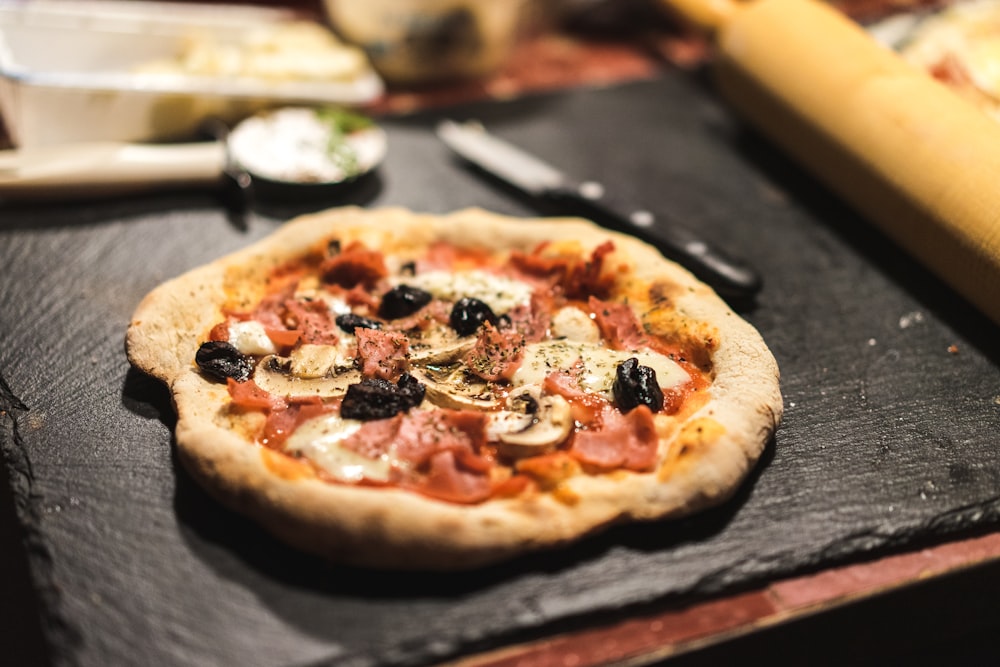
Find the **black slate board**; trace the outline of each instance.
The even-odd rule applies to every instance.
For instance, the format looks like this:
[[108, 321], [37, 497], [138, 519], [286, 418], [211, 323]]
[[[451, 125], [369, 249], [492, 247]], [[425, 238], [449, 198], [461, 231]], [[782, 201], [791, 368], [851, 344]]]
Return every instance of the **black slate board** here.
[[[728, 505], [687, 520], [619, 528], [563, 551], [538, 555], [472, 574], [403, 576], [325, 565], [279, 545], [248, 521], [217, 506], [195, 485], [172, 457], [172, 414], [166, 389], [130, 369], [122, 351], [123, 331], [140, 297], [164, 280], [262, 237], [293, 213], [340, 202], [261, 203], [242, 228], [228, 219], [213, 194], [160, 194], [89, 203], [0, 204], [0, 438], [51, 652], [62, 664], [255, 664], [420, 664], [611, 616], [618, 610], [735, 590], [764, 580], [1000, 525], [1000, 353], [998, 329], [733, 119], [696, 77], [666, 75], [663, 80], [450, 110], [450, 117], [481, 119], [500, 134], [581, 175], [600, 178], [621, 196], [671, 215], [763, 269], [766, 286], [755, 307], [743, 311], [769, 342], [782, 368], [786, 419], [751, 479]], [[531, 205], [456, 163], [430, 133], [436, 115], [384, 120], [391, 139], [389, 160], [375, 177], [342, 194], [339, 201], [440, 212], [473, 205], [511, 214], [533, 214]]]

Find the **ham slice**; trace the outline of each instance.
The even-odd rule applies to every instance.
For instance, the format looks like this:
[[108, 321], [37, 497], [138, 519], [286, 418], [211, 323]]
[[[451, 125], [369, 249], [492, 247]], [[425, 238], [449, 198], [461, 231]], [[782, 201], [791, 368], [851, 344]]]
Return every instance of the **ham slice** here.
[[357, 340], [358, 357], [361, 363], [362, 374], [366, 377], [374, 377], [396, 382], [408, 366], [409, 343], [407, 337], [400, 333], [359, 327], [354, 330]]
[[588, 303], [602, 336], [614, 350], [633, 350], [647, 347], [649, 342], [635, 313], [628, 304], [605, 302], [591, 296]]
[[371, 287], [381, 279], [388, 275], [388, 270], [385, 265], [384, 258], [381, 252], [368, 249], [361, 243], [356, 241], [347, 246], [338, 254], [323, 261], [320, 267], [320, 272], [325, 282], [350, 288], [360, 285]]
[[307, 398], [298, 399], [270, 410], [260, 440], [261, 445], [278, 450], [298, 426], [309, 420], [334, 411], [333, 406], [325, 405], [319, 397], [312, 396]]
[[476, 456], [486, 442], [485, 428], [487, 419], [484, 413], [473, 411], [461, 411], [442, 409], [433, 411], [414, 410], [404, 417], [400, 425], [395, 447], [395, 454], [398, 459], [417, 467], [423, 466], [435, 454], [442, 451], [455, 451], [462, 450]]
[[601, 416], [610, 407], [610, 403], [601, 396], [584, 391], [580, 386], [578, 378], [579, 368], [575, 368], [568, 371], [556, 371], [546, 376], [543, 382], [543, 388], [546, 393], [560, 395], [569, 402], [573, 419], [581, 424], [592, 426], [598, 424]]
[[606, 241], [593, 250], [588, 260], [582, 260], [578, 257], [545, 254], [549, 244], [541, 244], [530, 253], [515, 251], [511, 253], [509, 262], [514, 271], [527, 280], [542, 280], [552, 287], [558, 287], [567, 299], [585, 299], [593, 295], [606, 296], [614, 282], [614, 276], [605, 270], [605, 259], [615, 248], [613, 241]]
[[467, 504], [481, 502], [492, 495], [493, 486], [490, 475], [491, 462], [479, 454], [486, 441], [486, 415], [481, 412], [445, 410], [430, 412], [415, 410], [402, 418], [394, 447], [396, 458], [408, 463], [422, 471], [408, 477], [404, 484], [425, 495], [447, 501]]
[[509, 311], [506, 315], [510, 318], [512, 328], [524, 337], [525, 342], [529, 343], [538, 342], [545, 339], [548, 334], [554, 308], [554, 298], [549, 290], [535, 290], [531, 296], [530, 303], [519, 305]]
[[644, 404], [623, 415], [615, 411], [606, 411], [601, 429], [587, 431], [581, 431], [576, 434], [568, 453], [582, 463], [605, 470], [623, 468], [634, 471], [647, 471], [654, 468], [657, 458], [659, 440], [656, 430], [652, 412]]
[[481, 378], [492, 381], [511, 378], [523, 360], [525, 344], [525, 337], [516, 331], [499, 330], [490, 323], [486, 321], [480, 328], [475, 346], [469, 352], [465, 359], [466, 364]]
[[371, 459], [376, 459], [389, 453], [392, 444], [397, 436], [404, 418], [400, 413], [395, 416], [387, 419], [374, 420], [363, 423], [360, 429], [349, 436], [342, 443], [343, 447]]
[[245, 409], [266, 410], [283, 407], [286, 403], [282, 398], [273, 395], [258, 386], [252, 379], [244, 382], [238, 382], [230, 377], [227, 381], [227, 388], [234, 406]]
[[302, 343], [325, 345], [335, 345], [339, 338], [334, 316], [323, 301], [302, 301], [290, 299], [284, 304], [293, 329], [299, 332]]
[[443, 451], [434, 455], [430, 462], [430, 471], [418, 490], [426, 495], [450, 502], [469, 504], [485, 501], [492, 493], [492, 484], [489, 476], [465, 469], [459, 464], [454, 453], [450, 451]]

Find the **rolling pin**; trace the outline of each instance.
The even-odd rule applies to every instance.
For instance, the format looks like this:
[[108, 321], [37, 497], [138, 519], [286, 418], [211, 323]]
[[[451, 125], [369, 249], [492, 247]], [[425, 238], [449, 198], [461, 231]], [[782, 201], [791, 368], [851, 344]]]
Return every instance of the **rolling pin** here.
[[1000, 325], [1000, 124], [921, 70], [874, 41], [860, 26], [819, 0], [661, 0], [688, 22], [712, 34], [716, 52], [712, 65], [715, 82], [722, 97], [748, 121], [996, 323]]

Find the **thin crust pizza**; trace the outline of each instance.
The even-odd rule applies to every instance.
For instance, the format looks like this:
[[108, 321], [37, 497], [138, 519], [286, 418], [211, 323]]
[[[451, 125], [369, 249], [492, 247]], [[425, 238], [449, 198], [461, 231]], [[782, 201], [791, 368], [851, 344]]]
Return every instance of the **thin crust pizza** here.
[[739, 487], [777, 426], [782, 413], [777, 364], [757, 331], [729, 309], [714, 292], [646, 244], [579, 219], [516, 219], [473, 209], [440, 216], [393, 209], [342, 208], [298, 218], [256, 244], [155, 288], [138, 306], [126, 335], [130, 363], [169, 385], [178, 416], [175, 441], [180, 461], [196, 480], [223, 503], [252, 517], [285, 542], [333, 561], [380, 568], [452, 570], [482, 566], [535, 550], [566, 544], [615, 523], [683, 516], [724, 501]]

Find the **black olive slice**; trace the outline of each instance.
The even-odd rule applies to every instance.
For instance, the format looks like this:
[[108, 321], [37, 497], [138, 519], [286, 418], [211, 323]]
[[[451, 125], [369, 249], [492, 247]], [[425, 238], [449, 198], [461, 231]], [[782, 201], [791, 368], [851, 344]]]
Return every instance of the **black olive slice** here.
[[349, 334], [354, 334], [355, 328], [377, 329], [381, 329], [382, 325], [380, 322], [351, 313], [336, 315], [335, 322], [340, 329]]
[[658, 383], [655, 370], [651, 367], [640, 365], [637, 358], [633, 357], [621, 362], [616, 370], [616, 377], [612, 387], [616, 404], [624, 412], [628, 412], [640, 405], [646, 405], [654, 413], [662, 410], [664, 398], [662, 391]]
[[416, 407], [423, 401], [425, 394], [425, 385], [407, 372], [404, 372], [401, 376], [396, 385], [399, 392], [406, 397], [409, 403], [409, 407]]
[[346, 419], [372, 420], [389, 418], [400, 412], [405, 412], [421, 403], [425, 393], [425, 386], [407, 373], [404, 373], [396, 384], [380, 378], [367, 378], [358, 383], [349, 386], [341, 405], [341, 416]]
[[397, 285], [384, 294], [377, 313], [379, 317], [388, 320], [401, 318], [412, 314], [429, 303], [432, 299], [432, 295], [428, 292], [419, 288], [406, 285]]
[[199, 368], [207, 375], [221, 381], [231, 378], [239, 382], [244, 382], [249, 379], [254, 369], [254, 362], [251, 356], [242, 354], [235, 346], [225, 341], [210, 341], [201, 345], [197, 351], [195, 361]]
[[468, 336], [474, 334], [484, 322], [489, 322], [495, 326], [499, 323], [499, 318], [487, 304], [479, 299], [464, 296], [455, 303], [450, 314], [449, 323], [459, 336]]

